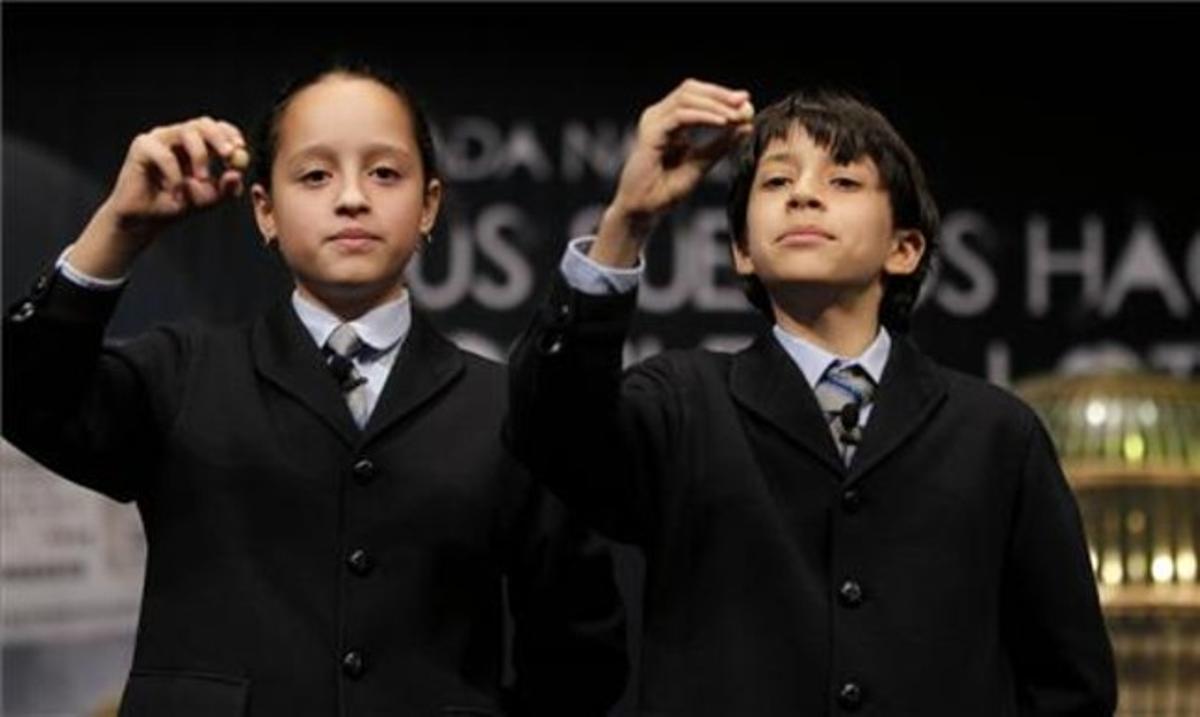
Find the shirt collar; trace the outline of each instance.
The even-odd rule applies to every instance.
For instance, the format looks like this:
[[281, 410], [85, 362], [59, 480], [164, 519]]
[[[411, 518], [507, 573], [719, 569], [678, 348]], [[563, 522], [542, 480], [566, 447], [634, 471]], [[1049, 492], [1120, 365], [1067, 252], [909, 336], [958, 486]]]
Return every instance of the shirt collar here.
[[810, 387], [815, 387], [830, 365], [837, 359], [845, 363], [858, 363], [878, 385], [889, 355], [892, 342], [889, 333], [881, 326], [874, 340], [863, 353], [855, 357], [842, 357], [827, 351], [804, 339], [786, 331], [777, 324], [772, 328], [776, 338], [804, 375]]
[[[404, 339], [411, 325], [412, 317], [408, 291], [405, 290], [400, 297], [379, 305], [349, 323], [363, 342], [377, 353], [385, 352]], [[335, 328], [344, 322], [340, 318], [323, 307], [305, 298], [297, 290], [292, 293], [292, 305], [297, 315], [318, 346], [323, 347]]]

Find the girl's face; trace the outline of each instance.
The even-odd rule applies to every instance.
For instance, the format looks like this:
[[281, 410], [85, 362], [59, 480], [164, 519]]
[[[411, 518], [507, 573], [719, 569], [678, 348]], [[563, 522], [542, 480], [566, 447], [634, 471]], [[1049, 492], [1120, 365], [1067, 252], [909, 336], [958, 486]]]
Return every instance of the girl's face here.
[[363, 312], [403, 293], [403, 271], [425, 233], [432, 229], [440, 203], [441, 185], [436, 179], [426, 181], [409, 108], [392, 90], [373, 80], [333, 74], [295, 93], [279, 121], [277, 152], [271, 171], [271, 192], [256, 184], [252, 191], [258, 225], [267, 240], [275, 238], [301, 293], [341, 314]]

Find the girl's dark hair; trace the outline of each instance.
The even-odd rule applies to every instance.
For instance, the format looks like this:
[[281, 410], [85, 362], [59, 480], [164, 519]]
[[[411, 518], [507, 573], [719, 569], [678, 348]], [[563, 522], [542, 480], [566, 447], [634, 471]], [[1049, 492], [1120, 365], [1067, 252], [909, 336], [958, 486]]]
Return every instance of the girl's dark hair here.
[[252, 181], [259, 183], [270, 192], [271, 186], [271, 170], [277, 153], [279, 140], [279, 126], [283, 116], [294, 97], [302, 90], [332, 76], [370, 80], [392, 91], [401, 101], [409, 113], [426, 182], [441, 177], [429, 121], [423, 109], [406, 86], [384, 70], [361, 62], [336, 62], [290, 81], [279, 94], [258, 128], [253, 152]]
[[[908, 329], [910, 316], [923, 282], [938, 251], [939, 212], [917, 157], [883, 115], [869, 104], [843, 92], [817, 90], [795, 92], [760, 112], [755, 118], [753, 135], [742, 144], [734, 157], [733, 178], [727, 202], [727, 213], [733, 241], [745, 250], [747, 210], [758, 162], [772, 140], [784, 139], [799, 124], [817, 145], [827, 150], [836, 163], [846, 164], [868, 156], [877, 165], [883, 185], [890, 197], [895, 227], [921, 231], [927, 244], [916, 271], [908, 275], [885, 275], [879, 319], [890, 330], [903, 332]], [[769, 295], [757, 275], [743, 276], [743, 288], [751, 303], [769, 317], [773, 316]]]

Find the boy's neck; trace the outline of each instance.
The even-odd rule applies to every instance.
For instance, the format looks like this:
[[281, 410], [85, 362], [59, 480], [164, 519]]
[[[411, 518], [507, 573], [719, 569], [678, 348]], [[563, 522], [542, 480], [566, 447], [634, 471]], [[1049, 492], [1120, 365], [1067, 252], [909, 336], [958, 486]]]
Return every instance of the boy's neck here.
[[857, 357], [870, 347], [879, 331], [879, 295], [871, 291], [849, 296], [817, 289], [790, 292], [786, 296], [775, 292], [771, 296], [775, 320], [783, 330], [816, 345], [829, 352], [844, 357]]

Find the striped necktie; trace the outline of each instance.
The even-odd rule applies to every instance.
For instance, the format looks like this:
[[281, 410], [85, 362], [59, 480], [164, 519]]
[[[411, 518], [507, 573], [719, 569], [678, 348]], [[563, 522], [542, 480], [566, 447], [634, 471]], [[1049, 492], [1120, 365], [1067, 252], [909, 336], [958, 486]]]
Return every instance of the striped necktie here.
[[875, 389], [875, 383], [860, 365], [835, 360], [821, 377], [814, 389], [819, 404], [826, 418], [837, 448], [845, 463], [849, 465], [854, 449], [862, 440], [861, 414], [863, 407], [870, 403]]
[[324, 350], [327, 365], [337, 379], [355, 423], [361, 428], [366, 424], [369, 414], [366, 378], [361, 375], [354, 363], [354, 359], [362, 353], [366, 347], [351, 325], [343, 323], [337, 326], [327, 341]]

